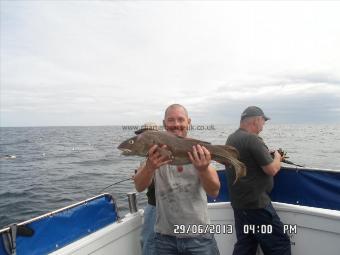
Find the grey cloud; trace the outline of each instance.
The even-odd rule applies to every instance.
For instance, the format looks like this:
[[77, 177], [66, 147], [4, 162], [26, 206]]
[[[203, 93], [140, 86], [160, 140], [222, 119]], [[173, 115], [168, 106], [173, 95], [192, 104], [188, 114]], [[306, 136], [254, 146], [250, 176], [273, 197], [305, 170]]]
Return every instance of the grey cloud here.
[[336, 110], [340, 108], [339, 98], [337, 96], [326, 94], [320, 95], [310, 95], [306, 96], [302, 95], [285, 96], [278, 98], [254, 98], [254, 100], [227, 100], [224, 102], [220, 102], [209, 107], [209, 111], [214, 117], [209, 120], [218, 123], [235, 123], [239, 121], [241, 112], [249, 105], [255, 105], [259, 106], [264, 110], [266, 114], [272, 118], [271, 122], [280, 123], [340, 123], [340, 111]]
[[340, 77], [339, 77], [333, 73], [322, 73], [318, 72], [314, 73], [294, 73], [290, 72], [289, 74], [277, 75], [270, 75], [266, 76], [266, 80], [262, 81], [258, 79], [254, 79], [249, 81], [244, 81], [240, 82], [236, 81], [230, 82], [226, 82], [222, 85], [215, 89], [215, 92], [227, 92], [234, 89], [246, 91], [250, 88], [280, 87], [284, 87], [292, 84], [296, 85], [301, 84], [329, 84], [335, 86], [340, 86]]

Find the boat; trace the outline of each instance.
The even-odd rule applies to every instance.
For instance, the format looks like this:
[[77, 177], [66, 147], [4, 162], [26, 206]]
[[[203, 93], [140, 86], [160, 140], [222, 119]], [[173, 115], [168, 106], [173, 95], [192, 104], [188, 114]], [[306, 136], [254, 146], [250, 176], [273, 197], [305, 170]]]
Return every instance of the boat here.
[[[23, 255], [48, 254], [58, 255], [81, 254], [104, 254], [141, 255], [140, 238], [140, 233], [143, 222], [143, 209], [137, 209], [136, 192], [130, 192], [128, 198], [130, 212], [124, 216], [120, 216], [114, 197], [108, 193], [99, 195], [21, 223], [8, 226], [0, 231], [0, 255], [13, 254]], [[293, 167], [282, 167], [281, 171], [274, 177], [274, 188], [271, 194], [272, 202], [284, 225], [285, 231], [290, 237], [293, 255], [334, 255], [339, 254], [340, 248], [340, 171], [336, 170]], [[227, 255], [232, 254], [233, 246], [236, 240], [232, 207], [230, 206], [225, 170], [219, 170], [218, 174], [221, 182], [220, 192], [217, 198], [208, 197], [208, 211], [215, 236], [221, 255]], [[248, 225], [246, 231], [252, 232], [256, 231], [270, 234], [270, 226], [263, 226], [259, 229]], [[262, 254], [260, 247], [257, 254]]]

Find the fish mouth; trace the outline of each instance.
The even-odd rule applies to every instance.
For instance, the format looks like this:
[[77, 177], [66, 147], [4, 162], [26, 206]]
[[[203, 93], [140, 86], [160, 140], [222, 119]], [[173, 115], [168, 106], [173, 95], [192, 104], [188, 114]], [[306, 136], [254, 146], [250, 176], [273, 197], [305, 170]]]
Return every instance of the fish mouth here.
[[122, 152], [121, 154], [125, 156], [132, 155], [133, 153], [131, 150], [127, 149], [122, 149], [121, 148]]

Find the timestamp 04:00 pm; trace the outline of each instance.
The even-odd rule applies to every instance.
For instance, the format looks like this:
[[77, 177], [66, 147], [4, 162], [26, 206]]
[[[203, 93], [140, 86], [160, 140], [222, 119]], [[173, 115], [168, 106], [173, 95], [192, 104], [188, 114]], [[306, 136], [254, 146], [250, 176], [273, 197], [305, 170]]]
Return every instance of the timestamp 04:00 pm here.
[[[250, 225], [245, 224], [243, 227], [243, 233], [246, 234], [272, 234], [273, 230], [273, 229], [272, 225], [268, 224], [269, 225], [258, 225], [248, 224]], [[283, 224], [283, 233], [292, 234], [296, 234], [297, 232], [297, 225], [285, 224]]]

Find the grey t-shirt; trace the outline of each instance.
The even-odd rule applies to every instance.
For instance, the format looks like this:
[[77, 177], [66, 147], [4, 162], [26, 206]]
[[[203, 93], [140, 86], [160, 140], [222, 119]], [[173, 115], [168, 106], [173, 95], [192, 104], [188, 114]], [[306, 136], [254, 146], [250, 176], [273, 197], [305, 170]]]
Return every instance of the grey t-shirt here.
[[228, 182], [228, 186], [233, 208], [248, 209], [264, 208], [270, 201], [269, 193], [270, 193], [273, 187], [273, 177], [266, 174], [261, 167], [270, 164], [273, 160], [269, 152], [268, 148], [263, 141], [258, 135], [252, 134], [242, 129], [238, 129], [228, 137], [226, 144], [233, 146], [239, 151], [240, 157], [240, 161], [246, 165], [247, 171], [246, 176], [241, 178], [234, 184], [235, 176], [234, 171], [227, 170]]
[[156, 220], [155, 231], [162, 234], [180, 237], [186, 237], [197, 236], [197, 234], [190, 233], [184, 234], [178, 233], [174, 233], [175, 225], [204, 225], [209, 224], [209, 221], [207, 213], [207, 196], [202, 186], [196, 170], [192, 164], [188, 165], [184, 165], [182, 171], [178, 171], [176, 166], [169, 165], [165, 165], [156, 170], [155, 174], [156, 208], [157, 213]]

